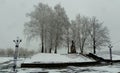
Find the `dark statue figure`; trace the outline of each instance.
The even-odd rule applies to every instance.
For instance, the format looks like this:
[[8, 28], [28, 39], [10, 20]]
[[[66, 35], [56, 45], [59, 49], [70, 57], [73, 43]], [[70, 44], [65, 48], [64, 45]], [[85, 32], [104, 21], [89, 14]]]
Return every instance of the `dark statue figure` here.
[[70, 53], [76, 53], [76, 50], [74, 41], [72, 39], [72, 44], [70, 49]]

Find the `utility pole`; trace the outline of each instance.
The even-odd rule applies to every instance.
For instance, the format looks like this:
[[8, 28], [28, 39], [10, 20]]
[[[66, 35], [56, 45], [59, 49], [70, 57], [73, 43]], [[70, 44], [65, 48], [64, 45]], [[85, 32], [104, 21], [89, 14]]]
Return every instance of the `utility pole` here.
[[17, 73], [16, 66], [17, 66], [17, 62], [18, 50], [20, 42], [22, 42], [21, 38], [20, 40], [18, 36], [16, 40], [13, 40], [13, 41], [15, 44], [15, 50], [14, 55], [14, 59], [13, 72], [16, 73]]
[[111, 65], [113, 64], [112, 61], [112, 47], [113, 47], [110, 43], [108, 47], [110, 51], [110, 55]]

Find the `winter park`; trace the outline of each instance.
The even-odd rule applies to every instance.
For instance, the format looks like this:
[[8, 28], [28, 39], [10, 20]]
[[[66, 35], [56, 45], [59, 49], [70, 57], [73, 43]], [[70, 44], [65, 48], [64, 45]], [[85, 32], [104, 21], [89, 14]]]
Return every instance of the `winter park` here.
[[30, 0], [0, 0], [0, 73], [120, 73], [120, 33], [119, 35], [120, 27], [119, 23], [120, 15], [120, 11], [119, 9], [120, 5], [120, 1], [118, 0], [112, 1], [114, 0]]

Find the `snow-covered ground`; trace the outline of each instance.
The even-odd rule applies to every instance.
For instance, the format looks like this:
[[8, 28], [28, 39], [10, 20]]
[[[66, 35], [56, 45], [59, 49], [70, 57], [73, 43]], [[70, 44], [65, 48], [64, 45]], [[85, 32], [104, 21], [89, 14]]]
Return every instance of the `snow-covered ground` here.
[[[82, 67], [78, 67], [70, 66], [66, 68], [62, 69], [53, 69], [37, 68], [28, 69], [24, 68], [19, 68], [19, 66], [17, 70], [19, 71], [16, 73], [32, 73], [30, 72], [34, 73], [39, 72], [43, 71], [41, 72], [56, 73], [116, 73], [120, 72], [120, 63], [115, 64], [106, 66], [98, 66]], [[42, 53], [38, 54], [37, 54], [33, 56], [30, 58], [23, 59], [19, 59], [17, 63], [18, 63], [18, 67], [21, 63], [31, 63], [35, 62], [42, 63], [48, 63], [53, 62], [51, 63], [56, 62], [54, 63], [63, 62], [82, 62], [95, 61], [93, 60], [92, 60], [81, 55], [77, 54], [68, 54], [70, 55], [61, 54], [63, 55], [59, 54], [43, 54], [45, 53], [41, 54]], [[10, 65], [8, 64], [12, 63], [14, 62], [10, 60], [13, 60], [13, 58], [5, 57], [0, 57], [0, 66], [1, 66], [5, 63], [7, 67], [7, 64]], [[10, 70], [11, 72], [12, 68], [7, 68], [9, 69], [2, 69], [1, 68], [0, 73], [9, 73]], [[102, 57], [110, 59], [109, 58], [109, 54], [99, 54], [101, 53], [97, 54]], [[117, 58], [117, 61], [120, 57], [119, 55], [113, 55], [113, 59], [116, 60]], [[10, 61], [12, 62], [9, 62]], [[10, 63], [7, 63], [8, 62]]]
[[24, 63], [59, 63], [72, 62], [86, 62], [95, 61], [91, 59], [79, 54], [67, 54], [69, 55], [61, 54], [53, 54], [47, 53], [49, 54], [44, 53], [41, 53], [37, 54], [31, 57], [32, 58], [27, 58]]
[[67, 69], [67, 72], [70, 73], [116, 73], [120, 72], [120, 64], [116, 64], [118, 65], [115, 64], [114, 65], [102, 66], [96, 66], [92, 67], [94, 66], [90, 67], [71, 67]]

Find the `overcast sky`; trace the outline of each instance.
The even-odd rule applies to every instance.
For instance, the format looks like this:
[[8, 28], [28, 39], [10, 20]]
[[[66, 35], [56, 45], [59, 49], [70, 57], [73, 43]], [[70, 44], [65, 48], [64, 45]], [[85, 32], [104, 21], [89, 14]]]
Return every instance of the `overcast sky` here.
[[[64, 7], [68, 16], [70, 19], [74, 19], [77, 14], [80, 13], [81, 15], [90, 16], [88, 17], [96, 16], [99, 20], [104, 22], [103, 26], [107, 26], [110, 32], [111, 41], [114, 43], [118, 42], [120, 39], [120, 5], [120, 0], [0, 0], [0, 48], [6, 48], [13, 47], [14, 45], [13, 40], [16, 39], [17, 35], [18, 36], [24, 41], [21, 44], [22, 47], [28, 47], [28, 46], [32, 48], [36, 48], [38, 47], [38, 43], [35, 43], [36, 41], [31, 42], [31, 44], [27, 43], [26, 44], [25, 38], [23, 32], [24, 27], [24, 23], [27, 22], [28, 18], [28, 17], [24, 16], [31, 11], [34, 10], [34, 5], [36, 5], [40, 2], [47, 4], [52, 7], [57, 4], [60, 3], [62, 7]], [[114, 44], [114, 49], [120, 49], [119, 47], [120, 43], [116, 44]]]

